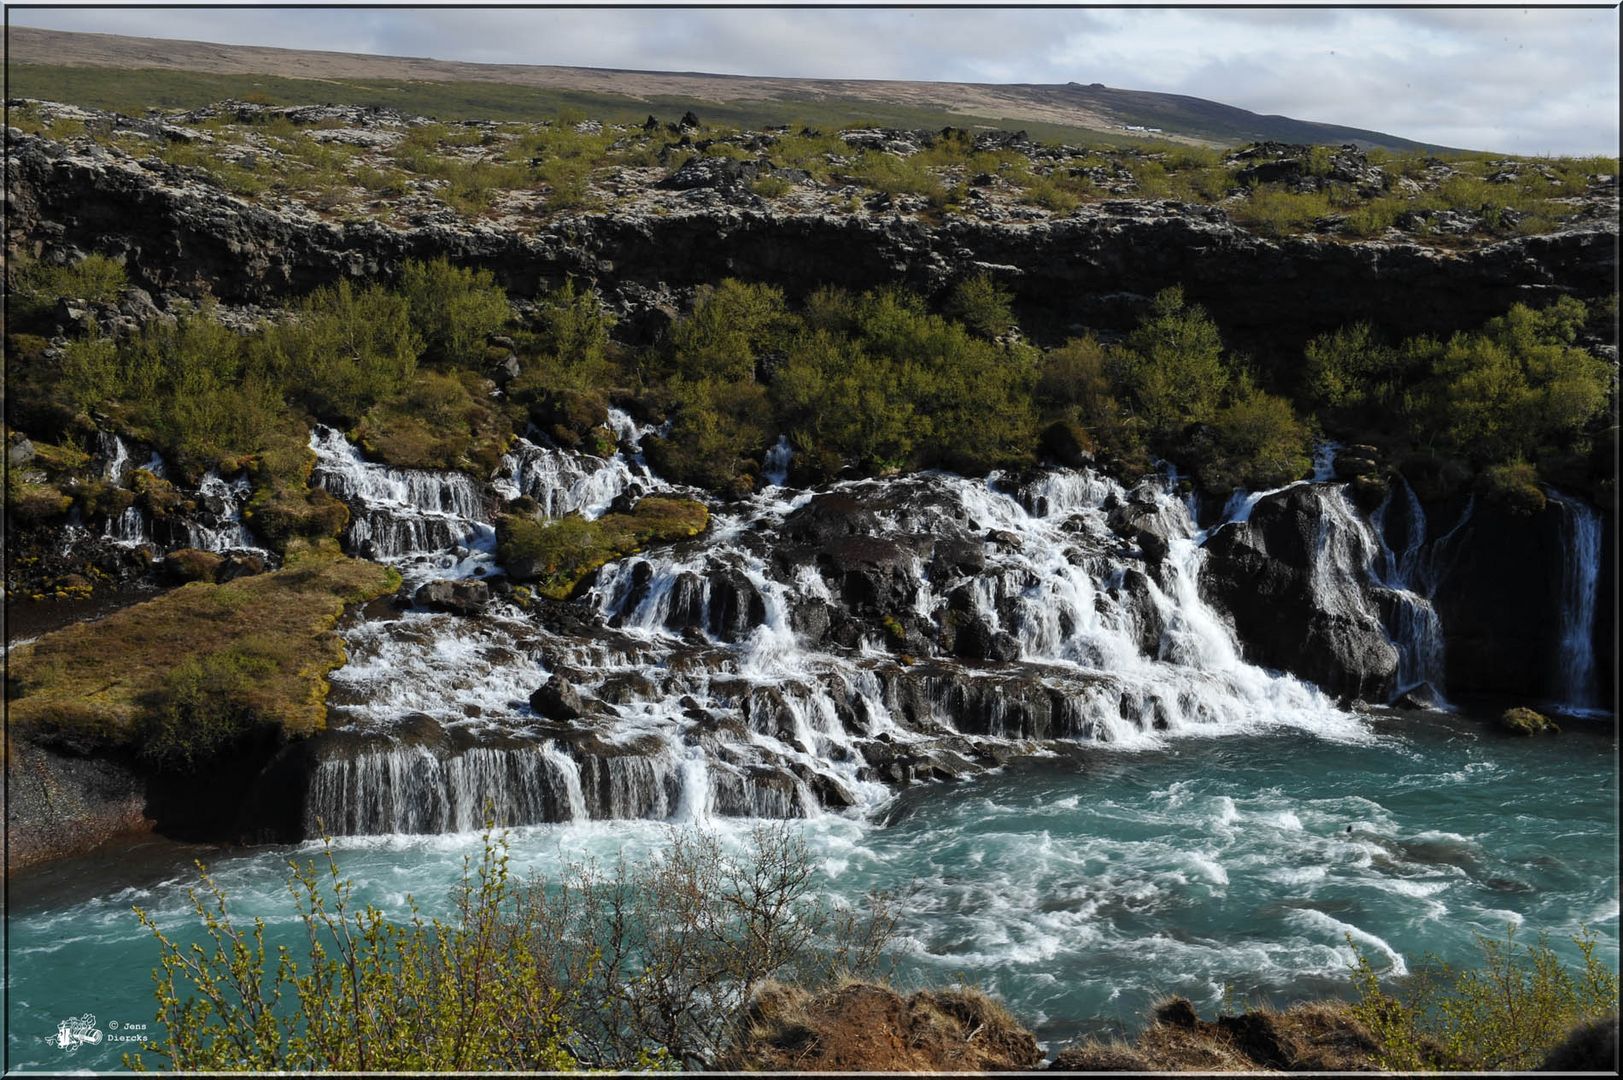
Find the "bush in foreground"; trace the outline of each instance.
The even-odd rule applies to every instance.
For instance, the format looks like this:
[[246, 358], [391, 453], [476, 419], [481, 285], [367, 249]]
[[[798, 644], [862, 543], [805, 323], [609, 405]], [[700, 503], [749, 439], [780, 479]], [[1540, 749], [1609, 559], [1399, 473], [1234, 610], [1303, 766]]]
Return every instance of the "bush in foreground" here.
[[[748, 1030], [749, 1006], [778, 979], [819, 991], [874, 972], [893, 926], [887, 902], [876, 895], [863, 911], [831, 908], [815, 897], [810, 852], [785, 826], [757, 828], [740, 854], [729, 853], [711, 836], [673, 830], [669, 844], [637, 868], [573, 866], [558, 881], [520, 880], [511, 869], [507, 840], [486, 835], [481, 853], [466, 862], [446, 918], [425, 918], [412, 903], [402, 922], [357, 901], [332, 856], [297, 868], [290, 882], [298, 920], [308, 933], [308, 949], [268, 948], [263, 919], [242, 926], [230, 915], [228, 895], [207, 873], [191, 895], [204, 943], [185, 947], [142, 911], [137, 914], [158, 940], [162, 961], [155, 975], [160, 1037], [126, 1060], [133, 1069], [156, 1063], [175, 1070], [546, 1070], [708, 1067], [732, 1059]], [[992, 1015], [993, 1004], [970, 1002], [977, 1015]]]

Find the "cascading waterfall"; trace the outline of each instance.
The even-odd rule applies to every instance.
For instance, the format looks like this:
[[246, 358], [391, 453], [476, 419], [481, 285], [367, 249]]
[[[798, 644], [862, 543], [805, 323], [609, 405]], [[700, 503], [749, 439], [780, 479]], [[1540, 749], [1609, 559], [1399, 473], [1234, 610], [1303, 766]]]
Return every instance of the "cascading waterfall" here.
[[1558, 670], [1561, 674], [1560, 703], [1574, 712], [1590, 711], [1602, 706], [1595, 656], [1594, 634], [1599, 575], [1602, 555], [1602, 522], [1595, 510], [1582, 501], [1550, 492], [1550, 498], [1560, 509], [1565, 553], [1562, 576], [1560, 655]]
[[198, 496], [207, 514], [206, 519], [189, 518], [184, 521], [189, 547], [218, 552], [260, 550], [259, 545], [242, 520], [242, 508], [251, 493], [251, 483], [245, 474], [228, 481], [211, 471], [205, 475], [198, 489]]
[[491, 484], [506, 499], [527, 496], [536, 500], [546, 517], [558, 517], [575, 511], [587, 518], [596, 518], [606, 511], [616, 498], [639, 481], [630, 461], [619, 453], [608, 459], [538, 445], [526, 439], [518, 439], [516, 447], [502, 458], [502, 466]]
[[[896, 782], [969, 770], [984, 747], [1077, 738], [1134, 747], [1175, 735], [1220, 735], [1290, 724], [1344, 740], [1366, 738], [1361, 723], [1308, 684], [1246, 664], [1227, 624], [1199, 595], [1202, 550], [1187, 505], [1152, 483], [1131, 492], [1093, 471], [1053, 470], [1019, 490], [942, 473], [836, 484], [833, 494], [878, 506], [862, 545], [899, 545], [891, 570], [904, 613], [921, 626], [980, 625], [1013, 659], [970, 665], [950, 659], [901, 662], [870, 630], [841, 645], [825, 634], [849, 602], [844, 566], [784, 556], [790, 519], [814, 497], [775, 485], [743, 502], [715, 509], [705, 538], [613, 562], [602, 569], [585, 602], [592, 629], [557, 629], [499, 605], [476, 619], [416, 610], [345, 631], [350, 661], [332, 676], [335, 737], [356, 738], [322, 759], [310, 788], [306, 818], [337, 832], [421, 832], [478, 828], [488, 811], [505, 824], [609, 818], [791, 817], [880, 804]], [[449, 522], [449, 529], [402, 528], [391, 558], [434, 556], [433, 542], [464, 544], [483, 509], [472, 480], [368, 464], [336, 431], [316, 437], [319, 482], [348, 501], [366, 527], [351, 532], [350, 544], [378, 543], [378, 519]], [[589, 512], [604, 500], [581, 501], [597, 474], [642, 480], [629, 436], [643, 434], [621, 417], [625, 447], [615, 459], [573, 463], [566, 453], [525, 444], [491, 481], [498, 494]], [[1170, 537], [1166, 557], [1155, 564], [1111, 530], [1109, 507], [1131, 499]], [[1332, 563], [1366, 567], [1376, 545], [1343, 499], [1327, 546]], [[556, 677], [582, 702], [561, 720], [536, 711], [528, 695]], [[950, 543], [974, 552], [968, 571], [931, 556], [932, 546]]]
[[[1475, 496], [1467, 502], [1457, 522], [1446, 534], [1427, 544], [1427, 515], [1412, 487], [1399, 476], [1372, 516], [1372, 535], [1378, 546], [1374, 578], [1375, 588], [1386, 602], [1388, 634], [1400, 653], [1396, 695], [1428, 695], [1436, 705], [1446, 707], [1445, 649], [1442, 623], [1432, 603], [1440, 580], [1444, 556], [1450, 544], [1471, 517]], [[1389, 518], [1395, 489], [1403, 495], [1402, 550], [1391, 547]]]
[[762, 469], [762, 478], [768, 485], [781, 487], [787, 483], [788, 472], [793, 456], [793, 451], [787, 437], [780, 435], [775, 444], [767, 450], [763, 458]]
[[462, 473], [392, 468], [368, 461], [338, 430], [317, 427], [309, 445], [318, 458], [313, 481], [350, 505], [352, 517], [347, 536], [349, 546], [358, 553], [401, 565], [411, 573], [433, 576], [459, 576], [491, 562], [495, 534], [476, 484]]

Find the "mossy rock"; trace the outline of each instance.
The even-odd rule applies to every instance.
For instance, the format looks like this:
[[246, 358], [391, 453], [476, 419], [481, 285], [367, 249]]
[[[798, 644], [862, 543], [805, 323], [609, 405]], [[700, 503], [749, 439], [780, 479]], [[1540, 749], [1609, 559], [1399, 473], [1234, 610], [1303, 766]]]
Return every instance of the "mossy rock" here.
[[421, 372], [412, 387], [397, 399], [377, 405], [367, 412], [350, 435], [369, 458], [398, 468], [493, 471], [513, 438], [513, 422], [490, 402], [493, 384], [473, 372]]
[[6, 489], [6, 506], [9, 517], [19, 525], [34, 525], [56, 520], [67, 514], [74, 504], [73, 497], [48, 484], [37, 484], [19, 480], [15, 470], [9, 474]]
[[192, 548], [182, 548], [171, 552], [164, 557], [163, 566], [166, 575], [177, 582], [213, 581], [225, 559], [217, 553]]
[[606, 445], [601, 434], [608, 429], [608, 403], [601, 394], [569, 389], [552, 389], [544, 392], [529, 406], [530, 420], [560, 446], [605, 456], [613, 453], [612, 430]]
[[131, 485], [140, 504], [155, 517], [162, 518], [181, 508], [187, 502], [173, 484], [145, 469], [138, 469], [132, 474]]
[[611, 561], [639, 551], [652, 544], [694, 537], [708, 526], [708, 509], [694, 500], [651, 495], [639, 501], [629, 513], [609, 513], [592, 521], [573, 514], [548, 523], [510, 513], [497, 521], [498, 556], [513, 580], [533, 584], [537, 594], [559, 601], [573, 596], [591, 573]]
[[320, 488], [295, 488], [278, 484], [257, 489], [242, 513], [244, 521], [275, 550], [283, 554], [294, 539], [316, 540], [338, 537], [350, 523], [349, 509], [342, 501]]
[[1528, 737], [1540, 734], [1554, 734], [1560, 731], [1559, 726], [1542, 714], [1526, 707], [1515, 707], [1505, 711], [1500, 718], [1500, 728], [1512, 734]]

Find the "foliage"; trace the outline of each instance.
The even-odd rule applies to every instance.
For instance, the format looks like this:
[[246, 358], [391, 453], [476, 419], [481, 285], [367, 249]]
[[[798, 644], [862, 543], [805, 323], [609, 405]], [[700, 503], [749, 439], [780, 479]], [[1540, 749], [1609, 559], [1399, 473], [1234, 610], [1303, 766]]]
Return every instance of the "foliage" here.
[[232, 916], [226, 891], [200, 866], [203, 882], [190, 895], [204, 942], [185, 946], [138, 909], [160, 946], [160, 967], [155, 973], [160, 1038], [126, 1061], [137, 1070], [156, 1063], [177, 1070], [509, 1071], [713, 1067], [737, 1047], [750, 1001], [770, 980], [795, 979], [814, 988], [875, 971], [895, 923], [886, 897], [872, 895], [865, 910], [829, 907], [813, 893], [813, 863], [803, 842], [783, 826], [754, 829], [741, 853], [727, 850], [711, 835], [673, 830], [668, 845], [638, 866], [571, 865], [556, 881], [516, 877], [505, 838], [488, 834], [451, 893], [449, 917], [425, 917], [409, 896], [404, 921], [357, 901], [328, 847], [321, 862], [294, 863], [290, 891], [308, 946], [267, 948], [263, 918], [245, 926]]
[[425, 347], [427, 358], [447, 364], [474, 365], [483, 357], [486, 338], [502, 328], [511, 318], [511, 308], [506, 294], [490, 271], [452, 266], [445, 258], [426, 262], [408, 261], [403, 270], [400, 291], [407, 308], [412, 328]]
[[[412, 903], [407, 921], [390, 921], [376, 907], [357, 905], [352, 882], [342, 879], [329, 847], [321, 863], [295, 864], [289, 890], [310, 943], [302, 960], [287, 947], [267, 950], [263, 918], [243, 927], [232, 918], [224, 889], [200, 867], [202, 886], [189, 894], [207, 945], [182, 946], [141, 909], [136, 913], [158, 941], [161, 967], [154, 973], [162, 1038], [142, 1047], [167, 1069], [194, 1071], [381, 1071], [560, 1070], [574, 1068], [564, 1014], [569, 992], [555, 985], [530, 949], [546, 940], [543, 914], [511, 872], [506, 847], [488, 841], [476, 866], [469, 860], [452, 895], [454, 919], [424, 919]], [[147, 1059], [131, 1054], [126, 1064], [143, 1070]]]
[[1321, 192], [1290, 192], [1273, 185], [1262, 185], [1252, 189], [1246, 199], [1229, 210], [1231, 217], [1239, 223], [1250, 226], [1267, 235], [1282, 236], [1303, 232], [1318, 220], [1330, 214], [1332, 209], [1328, 196]]
[[1010, 306], [1014, 297], [1012, 291], [1004, 288], [988, 275], [982, 273], [967, 278], [955, 286], [946, 308], [947, 314], [960, 321], [970, 330], [984, 337], [994, 338], [1007, 332], [1015, 326], [1016, 322]]
[[105, 255], [91, 254], [70, 265], [49, 264], [23, 255], [12, 259], [8, 275], [10, 286], [9, 315], [20, 325], [33, 325], [50, 316], [59, 300], [71, 299], [110, 304], [117, 302], [127, 283], [123, 265]]
[[783, 292], [770, 286], [744, 283], [730, 278], [702, 292], [691, 315], [677, 324], [672, 333], [672, 361], [675, 373], [684, 378], [747, 381], [755, 379], [758, 354], [780, 341], [787, 322]]
[[489, 473], [497, 466], [511, 436], [511, 423], [491, 405], [489, 382], [471, 371], [444, 372], [430, 371], [421, 372], [402, 393], [369, 409], [351, 434], [369, 457], [397, 467], [427, 469], [467, 469]]
[[1415, 394], [1413, 409], [1439, 433], [1443, 444], [1484, 464], [1532, 457], [1541, 446], [1573, 441], [1591, 420], [1602, 414], [1615, 390], [1615, 373], [1609, 364], [1573, 343], [1588, 314], [1579, 301], [1566, 297], [1539, 311], [1517, 303], [1507, 314], [1491, 320], [1480, 332], [1455, 334], [1433, 361], [1431, 379]]
[[1231, 377], [1222, 359], [1222, 344], [1216, 326], [1199, 306], [1186, 304], [1181, 287], [1173, 287], [1158, 293], [1147, 316], [1127, 339], [1127, 349], [1120, 355], [1124, 378], [1139, 412], [1154, 433], [1168, 434], [1188, 424], [1207, 421], [1215, 412]]
[[540, 344], [544, 354], [559, 373], [567, 373], [580, 384], [595, 385], [607, 375], [607, 356], [614, 319], [593, 290], [579, 287], [572, 277], [559, 287], [545, 294], [540, 301]]
[[160, 703], [145, 715], [136, 741], [141, 757], [162, 768], [186, 771], [204, 763], [243, 738], [259, 721], [252, 706], [254, 683], [275, 671], [276, 662], [270, 657], [236, 647], [205, 655], [185, 657], [165, 676], [157, 696]]
[[644, 454], [657, 471], [674, 481], [741, 495], [751, 487], [752, 457], [765, 446], [770, 433], [764, 423], [769, 413], [767, 391], [753, 379], [731, 380], [712, 376], [693, 381], [678, 378], [667, 387], [667, 394], [676, 411], [666, 435], [644, 440]]
[[1367, 957], [1359, 952], [1351, 980], [1359, 997], [1353, 1010], [1382, 1043], [1382, 1068], [1389, 1070], [1523, 1071], [1537, 1068], [1546, 1053], [1561, 1041], [1577, 1023], [1616, 1013], [1619, 991], [1618, 974], [1606, 968], [1597, 954], [1597, 938], [1586, 929], [1572, 939], [1581, 956], [1581, 967], [1573, 969], [1564, 964], [1543, 934], [1534, 945], [1518, 944], [1513, 923], [1502, 941], [1477, 935], [1484, 966], [1456, 972], [1433, 958], [1391, 991], [1385, 987]]
[[1274, 488], [1304, 476], [1311, 468], [1312, 431], [1297, 417], [1289, 400], [1248, 386], [1231, 395], [1230, 400], [1214, 414], [1208, 434], [1209, 446], [1197, 468], [1198, 477], [1205, 490], [1224, 493], [1237, 487], [1255, 490]]
[[333, 287], [320, 288], [303, 301], [291, 317], [269, 326], [255, 343], [256, 360], [264, 371], [299, 398], [317, 417], [346, 427], [352, 425], [376, 402], [404, 390], [415, 373], [425, 343], [413, 325], [410, 302], [403, 296], [375, 284], [358, 288], [343, 280]]

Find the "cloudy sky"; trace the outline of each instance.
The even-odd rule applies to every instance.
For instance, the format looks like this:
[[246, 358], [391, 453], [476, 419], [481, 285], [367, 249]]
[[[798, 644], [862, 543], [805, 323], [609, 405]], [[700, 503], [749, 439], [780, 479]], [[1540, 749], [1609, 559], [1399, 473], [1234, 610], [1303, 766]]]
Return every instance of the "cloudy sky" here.
[[148, 9], [129, 7], [8, 11], [13, 25], [484, 62], [554, 64], [758, 75], [1004, 82], [1088, 82], [1201, 96], [1256, 111], [1363, 127], [1445, 145], [1529, 153], [1618, 153], [1619, 9], [1514, 7], [1463, 9], [994, 9], [649, 9], [457, 10], [216, 8]]

